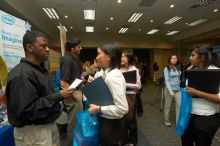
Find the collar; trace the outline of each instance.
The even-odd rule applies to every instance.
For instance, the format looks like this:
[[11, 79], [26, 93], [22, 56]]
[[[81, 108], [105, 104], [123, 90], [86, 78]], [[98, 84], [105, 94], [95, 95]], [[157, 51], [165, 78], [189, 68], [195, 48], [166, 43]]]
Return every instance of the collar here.
[[47, 73], [47, 70], [46, 70], [44, 62], [41, 62], [40, 65], [35, 64], [27, 59], [25, 58], [21, 58], [20, 62], [23, 63], [24, 63], [28, 64], [36, 68], [40, 69], [40, 70], [45, 72], [46, 71]]

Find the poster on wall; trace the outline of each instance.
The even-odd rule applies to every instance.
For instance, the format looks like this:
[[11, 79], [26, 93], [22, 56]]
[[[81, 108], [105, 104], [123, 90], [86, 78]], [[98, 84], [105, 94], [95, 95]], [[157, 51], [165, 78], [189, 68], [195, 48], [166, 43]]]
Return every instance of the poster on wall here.
[[30, 28], [30, 25], [26, 22], [7, 13], [0, 10], [0, 37], [0, 54], [4, 60], [6, 64], [9, 71], [16, 65], [20, 62], [20, 58], [25, 56], [24, 51], [22, 44], [22, 39], [27, 29], [31, 29]]

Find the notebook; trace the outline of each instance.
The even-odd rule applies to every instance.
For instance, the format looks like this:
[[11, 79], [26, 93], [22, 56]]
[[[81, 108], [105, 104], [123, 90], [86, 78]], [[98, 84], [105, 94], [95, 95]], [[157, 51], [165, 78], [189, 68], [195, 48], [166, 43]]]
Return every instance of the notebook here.
[[90, 104], [94, 104], [104, 106], [109, 105], [113, 105], [113, 98], [111, 93], [107, 85], [102, 77], [99, 77], [97, 78], [91, 82], [88, 83], [81, 88], [81, 90], [86, 97]]
[[126, 83], [129, 83], [136, 84], [136, 79], [137, 81], [136, 76], [136, 72], [138, 71], [135, 70], [130, 71], [124, 72], [122, 73], [125, 79]]
[[[189, 70], [188, 75], [188, 86], [199, 90], [202, 91], [213, 94], [217, 94], [219, 93], [220, 79], [220, 69], [191, 69], [193, 70]], [[198, 98], [198, 96], [193, 96], [194, 98]]]

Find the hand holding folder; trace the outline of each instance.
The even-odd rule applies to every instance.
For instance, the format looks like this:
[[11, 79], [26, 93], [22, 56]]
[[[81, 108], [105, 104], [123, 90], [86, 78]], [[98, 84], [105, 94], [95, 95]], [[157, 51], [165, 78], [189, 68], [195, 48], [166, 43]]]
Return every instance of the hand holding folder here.
[[101, 105], [99, 106], [113, 105], [113, 98], [111, 93], [107, 85], [102, 77], [99, 77], [97, 78], [91, 82], [82, 87], [81, 90], [86, 97], [90, 104]]

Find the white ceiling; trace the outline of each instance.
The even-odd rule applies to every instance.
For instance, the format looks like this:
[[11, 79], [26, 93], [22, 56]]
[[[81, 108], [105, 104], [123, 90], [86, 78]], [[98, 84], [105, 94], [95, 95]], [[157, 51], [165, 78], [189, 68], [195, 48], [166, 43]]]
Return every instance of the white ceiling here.
[[[213, 13], [214, 8], [220, 10], [220, 0], [217, 0], [207, 6], [202, 6], [195, 8], [189, 8], [201, 0], [155, 0], [155, 1], [152, 6], [148, 7], [138, 6], [142, 0], [122, 0], [122, 4], [118, 4], [116, 0], [3, 0], [2, 5], [0, 8], [7, 12], [8, 11], [13, 13], [27, 20], [38, 29], [39, 29], [49, 35], [53, 40], [58, 40], [59, 36], [59, 32], [57, 26], [60, 21], [68, 30], [66, 35], [71, 36], [75, 35], [86, 41], [87, 46], [94, 46], [103, 41], [117, 41], [125, 46], [130, 43], [131, 47], [137, 46], [140, 47], [162, 47], [162, 45], [167, 44], [163, 47], [172, 47], [173, 42], [176, 42], [186, 40], [195, 40], [195, 37], [203, 37], [199, 40], [205, 39], [206, 37], [217, 37], [220, 33], [220, 12]], [[46, 15], [42, 9], [44, 7], [51, 7], [57, 10], [61, 18], [60, 20], [52, 20]], [[96, 9], [96, 18], [94, 21], [90, 20], [84, 20], [83, 15], [83, 9]], [[127, 21], [133, 12], [142, 12], [143, 14], [141, 18], [135, 23], [130, 23]], [[195, 27], [189, 27], [184, 23], [191, 23], [201, 18], [209, 19], [208, 21]], [[184, 18], [170, 25], [163, 24], [164, 22], [175, 16], [180, 16]], [[85, 25], [89, 23], [93, 24], [95, 27], [95, 33], [85, 33]], [[128, 31], [124, 34], [118, 34], [119, 29], [125, 25], [129, 26]], [[159, 28], [160, 31], [153, 35], [147, 35], [147, 32], [154, 28]], [[169, 31], [173, 31], [174, 29], [181, 32], [172, 36], [166, 36], [165, 34]], [[174, 3], [175, 7], [171, 9], [169, 5]], [[108, 18], [114, 17], [113, 22]], [[154, 0], [143, 0], [146, 1], [153, 2]], [[153, 24], [149, 21], [153, 19]], [[67, 19], [63, 16], [68, 15]], [[75, 28], [70, 29], [71, 25]], [[137, 30], [141, 28], [141, 32]], [[105, 29], [108, 26], [109, 30]], [[157, 42], [160, 41], [161, 45]], [[97, 40], [97, 43], [93, 42]]]

